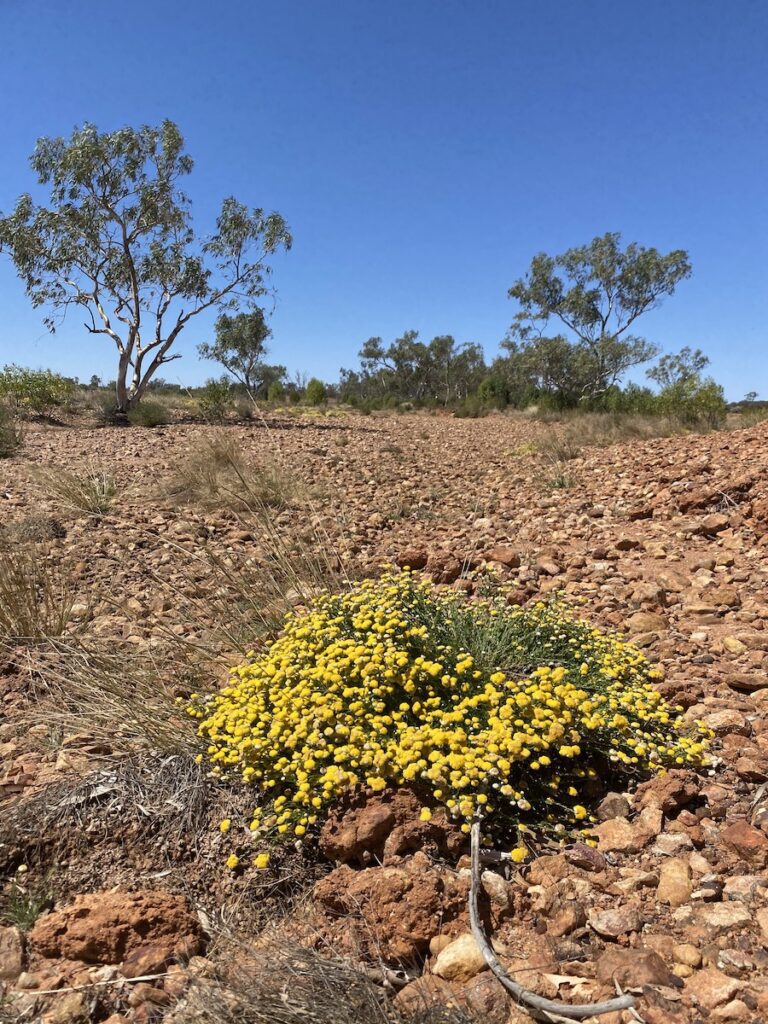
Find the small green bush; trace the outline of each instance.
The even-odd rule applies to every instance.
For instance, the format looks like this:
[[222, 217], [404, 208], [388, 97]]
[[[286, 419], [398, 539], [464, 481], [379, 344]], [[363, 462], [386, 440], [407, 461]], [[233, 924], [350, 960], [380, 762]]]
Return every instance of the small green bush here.
[[477, 399], [483, 405], [501, 409], [507, 406], [509, 399], [507, 388], [505, 383], [502, 378], [495, 376], [489, 376], [482, 381], [477, 390]]
[[724, 425], [727, 413], [727, 404], [724, 397], [723, 388], [711, 379], [701, 380], [694, 378], [680, 381], [665, 388], [660, 392], [658, 399], [662, 412], [688, 426], [703, 426], [716, 429]]
[[273, 381], [269, 386], [267, 392], [267, 398], [270, 403], [278, 403], [285, 400], [286, 392], [284, 385], [279, 381]]
[[147, 428], [153, 428], [157, 426], [164, 425], [170, 422], [170, 418], [167, 410], [162, 403], [149, 400], [141, 402], [128, 413], [128, 421], [133, 426], [139, 426]]
[[473, 396], [468, 398], [455, 409], [455, 416], [458, 418], [468, 418], [472, 419], [485, 417], [488, 413], [488, 409], [478, 398]]
[[312, 378], [308, 383], [306, 388], [305, 397], [308, 404], [314, 406], [318, 406], [324, 403], [327, 398], [327, 391], [325, 386], [321, 381], [316, 378]]
[[40, 415], [50, 414], [53, 409], [67, 404], [74, 392], [75, 386], [73, 382], [49, 370], [33, 370], [12, 364], [4, 366], [0, 373], [0, 400], [4, 400], [16, 406], [19, 410]]
[[225, 375], [218, 379], [211, 378], [206, 381], [198, 396], [198, 406], [203, 417], [208, 421], [221, 422], [225, 419], [227, 412], [232, 407], [232, 390], [230, 381]]
[[0, 404], [0, 458], [7, 458], [13, 456], [21, 447], [23, 443], [23, 434], [14, 417], [11, 410]]

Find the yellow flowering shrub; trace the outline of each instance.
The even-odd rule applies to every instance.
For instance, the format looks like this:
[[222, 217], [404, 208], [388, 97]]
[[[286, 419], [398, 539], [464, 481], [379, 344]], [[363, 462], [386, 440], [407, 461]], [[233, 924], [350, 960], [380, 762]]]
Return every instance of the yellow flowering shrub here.
[[[363, 784], [375, 791], [406, 784], [422, 792], [426, 810], [441, 806], [465, 828], [478, 812], [487, 820], [486, 830], [507, 838], [525, 831], [527, 822], [559, 832], [585, 827], [590, 777], [612, 773], [643, 774], [673, 766], [702, 764], [708, 736], [698, 723], [688, 728], [652, 685], [659, 674], [632, 644], [592, 628], [557, 603], [516, 609], [500, 601], [474, 601], [454, 592], [439, 591], [421, 578], [405, 571], [362, 582], [343, 593], [321, 595], [307, 610], [287, 616], [283, 631], [266, 651], [234, 669], [228, 686], [214, 696], [193, 698], [188, 711], [197, 718], [212, 771], [223, 777], [237, 776], [260, 792], [250, 828], [261, 837], [275, 832], [304, 836], [346, 788]], [[514, 860], [522, 859], [526, 850], [518, 845]]]

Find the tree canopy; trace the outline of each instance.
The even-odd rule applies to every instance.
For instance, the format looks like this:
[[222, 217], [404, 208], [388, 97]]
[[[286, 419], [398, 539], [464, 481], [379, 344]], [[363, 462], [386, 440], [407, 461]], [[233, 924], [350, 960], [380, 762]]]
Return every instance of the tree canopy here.
[[[630, 367], [649, 361], [659, 350], [644, 338], [628, 333], [640, 316], [657, 306], [664, 296], [671, 295], [680, 281], [691, 275], [691, 266], [685, 250], [675, 250], [663, 256], [656, 248], [645, 248], [633, 242], [622, 249], [620, 233], [606, 233], [584, 246], [572, 248], [557, 257], [541, 253], [533, 258], [528, 273], [513, 284], [507, 293], [521, 306], [513, 321], [508, 338], [510, 351], [517, 359], [524, 358], [535, 367], [534, 376], [567, 375], [570, 389], [591, 400], [617, 383]], [[560, 326], [554, 338], [546, 333], [552, 320]]]
[[202, 358], [217, 361], [252, 393], [262, 384], [266, 367], [262, 359], [266, 353], [266, 341], [272, 334], [262, 309], [257, 307], [250, 312], [237, 314], [233, 317], [223, 312], [217, 319], [215, 325], [215, 340], [213, 344], [203, 343], [198, 346], [198, 351]]
[[232, 197], [223, 199], [213, 233], [202, 238], [192, 228], [190, 201], [179, 185], [193, 165], [178, 127], [168, 119], [158, 127], [125, 128], [102, 133], [90, 122], [74, 130], [70, 138], [40, 138], [30, 161], [39, 183], [49, 188], [49, 205], [37, 205], [29, 194], [21, 195], [11, 215], [0, 217], [0, 249], [9, 252], [35, 307], [50, 307], [45, 323], [52, 330], [71, 306], [84, 311], [87, 332], [109, 338], [117, 348], [116, 403], [122, 413], [136, 405], [158, 368], [179, 356], [171, 347], [191, 319], [211, 307], [232, 311], [242, 304], [249, 306], [268, 291], [269, 255], [291, 246], [291, 235], [281, 215], [250, 208]]
[[342, 393], [362, 398], [378, 398], [388, 396], [404, 401], [430, 401], [448, 404], [453, 401], [461, 401], [477, 388], [486, 371], [482, 348], [473, 344], [458, 344], [451, 335], [436, 336], [428, 344], [418, 340], [418, 332], [409, 330], [387, 346], [380, 337], [369, 338], [360, 351], [361, 371], [341, 370]]

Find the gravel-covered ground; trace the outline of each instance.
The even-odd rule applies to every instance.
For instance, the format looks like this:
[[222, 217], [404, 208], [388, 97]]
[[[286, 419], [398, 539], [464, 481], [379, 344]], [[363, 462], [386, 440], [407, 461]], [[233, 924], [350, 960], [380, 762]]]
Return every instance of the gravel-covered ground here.
[[[583, 602], [583, 614], [599, 625], [626, 631], [667, 674], [661, 690], [714, 730], [713, 765], [699, 776], [685, 771], [602, 806], [598, 851], [546, 855], [515, 876], [487, 881], [500, 951], [541, 992], [581, 1002], [621, 987], [639, 992], [638, 1013], [648, 1023], [768, 1019], [768, 802], [762, 799], [768, 760], [768, 423], [738, 430], [566, 449], [549, 442], [558, 429], [518, 415], [462, 420], [446, 416], [338, 416], [286, 416], [216, 429], [183, 423], [153, 430], [31, 425], [21, 454], [0, 464], [0, 547], [16, 555], [32, 547], [52, 578], [66, 582], [79, 641], [149, 660], [172, 638], [190, 647], [218, 645], [222, 672], [232, 645], [217, 634], [226, 589], [220, 566], [245, 566], [255, 584], [284, 575], [288, 556], [299, 579], [317, 565], [339, 575], [373, 573], [388, 561], [423, 569], [438, 582], [471, 590], [489, 573], [504, 581], [518, 602], [555, 592]], [[176, 1022], [194, 1018], [183, 994], [190, 973], [168, 960], [205, 949], [195, 910], [210, 934], [218, 904], [250, 906], [275, 894], [238, 878], [210, 879], [217, 838], [170, 839], [166, 824], [157, 848], [135, 822], [136, 792], [115, 781], [115, 764], [135, 735], [115, 721], [115, 739], [57, 726], [45, 668], [67, 677], [66, 654], [18, 641], [6, 649], [0, 683], [0, 866], [5, 882], [5, 924], [0, 927], [0, 986], [17, 995], [0, 1012], [51, 1022], [146, 1020], [168, 1011]], [[339, 867], [286, 861], [286, 877], [327, 873], [301, 919], [349, 954], [353, 940], [388, 970], [406, 962], [414, 978], [396, 998], [405, 1011], [433, 998], [465, 1004], [488, 1020], [525, 1020], [463, 943], [466, 877], [455, 863], [385, 841], [365, 868], [356, 847]], [[81, 809], [81, 827], [93, 838], [63, 854], [48, 834], [34, 849], [22, 818], [72, 831], [72, 813], [39, 810], [47, 792], [93, 782], [95, 771], [108, 792]], [[62, 473], [113, 475], [117, 491], [104, 515], [88, 515], [61, 496]], [[236, 454], [237, 472], [225, 467], [217, 495], [199, 485], [214, 452]], [[26, 937], [18, 905], [44, 889], [44, 913]], [[75, 895], [115, 888], [119, 891], [81, 914], [69, 909]], [[255, 488], [269, 504], [268, 524], [248, 491]], [[155, 905], [144, 890], [166, 890], [172, 905]], [[208, 960], [194, 957], [190, 974], [205, 978]], [[187, 779], [173, 800], [208, 782]], [[125, 827], [96, 828], [99, 812]], [[36, 992], [101, 983], [51, 997]], [[218, 805], [199, 812], [206, 823], [221, 813]], [[161, 921], [175, 920], [172, 943]], [[395, 815], [390, 830], [409, 827]]]

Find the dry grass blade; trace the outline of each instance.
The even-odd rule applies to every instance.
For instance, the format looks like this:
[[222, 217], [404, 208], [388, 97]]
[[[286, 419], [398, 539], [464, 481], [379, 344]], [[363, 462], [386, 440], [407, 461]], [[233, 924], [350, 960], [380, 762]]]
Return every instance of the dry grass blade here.
[[39, 470], [34, 474], [38, 484], [64, 509], [82, 512], [95, 516], [102, 516], [108, 512], [118, 492], [118, 487], [114, 476], [105, 470], [92, 467], [82, 474], [76, 474], [59, 468], [53, 469]]
[[6, 842], [13, 849], [22, 848], [28, 858], [38, 847], [79, 846], [129, 837], [132, 843], [151, 837], [157, 857], [167, 844], [176, 850], [182, 839], [186, 849], [193, 850], [200, 839], [205, 838], [212, 809], [228, 794], [208, 777], [206, 770], [187, 755], [136, 754], [132, 756], [102, 756], [98, 767], [84, 775], [65, 778], [6, 810], [0, 828], [0, 848]]
[[183, 504], [195, 504], [205, 507], [238, 510], [268, 508], [278, 509], [287, 507], [297, 499], [296, 481], [276, 462], [265, 460], [257, 466], [248, 463], [232, 438], [224, 434], [211, 436], [206, 439], [198, 452], [190, 456], [178, 468], [167, 489], [171, 497]]
[[44, 656], [36, 660], [34, 670], [50, 699], [45, 719], [65, 733], [87, 732], [94, 740], [125, 749], [143, 748], [169, 753], [191, 753], [199, 747], [193, 724], [176, 702], [172, 689], [187, 683], [192, 690], [198, 682], [188, 665], [169, 659], [160, 662], [151, 651], [145, 650], [138, 654], [134, 648], [98, 645], [93, 643], [53, 641]]
[[[354, 967], [337, 956], [290, 944], [278, 939], [272, 944], [254, 950], [243, 944], [228, 943], [219, 953], [219, 968], [214, 976], [195, 980], [183, 1005], [184, 1020], [194, 1024], [394, 1024], [404, 1019], [395, 1011], [385, 990], [374, 982], [370, 974]], [[425, 1006], [423, 1012], [408, 1014], [410, 1024], [471, 1024], [472, 1019], [457, 1008], [430, 1008]]]
[[15, 549], [0, 548], [0, 644], [37, 643], [51, 637], [59, 637], [66, 633], [73, 620], [73, 609], [77, 602], [77, 596], [72, 588], [67, 567], [45, 558], [40, 550], [32, 545]]

